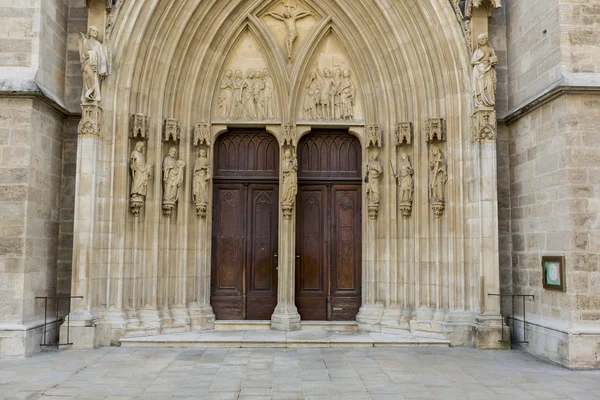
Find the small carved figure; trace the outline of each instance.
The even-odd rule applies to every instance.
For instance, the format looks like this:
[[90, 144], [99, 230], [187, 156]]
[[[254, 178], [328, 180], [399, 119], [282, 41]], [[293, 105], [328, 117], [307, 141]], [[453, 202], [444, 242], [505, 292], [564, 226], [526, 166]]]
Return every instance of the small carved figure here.
[[108, 49], [97, 40], [98, 36], [98, 29], [94, 26], [90, 26], [87, 36], [82, 33], [79, 42], [79, 49], [82, 74], [83, 74], [82, 103], [96, 102], [100, 102], [102, 98], [100, 86], [101, 80], [110, 74], [110, 68], [109, 61], [110, 57]]
[[478, 38], [478, 48], [474, 53], [472, 58], [473, 72], [473, 93], [475, 109], [488, 108], [493, 108], [495, 105], [495, 100], [497, 84], [497, 76], [495, 67], [498, 63], [498, 59], [493, 49], [490, 44], [487, 34], [483, 33]]
[[168, 154], [164, 159], [163, 164], [163, 182], [164, 186], [163, 197], [163, 205], [166, 204], [174, 205], [178, 201], [179, 193], [179, 188], [183, 185], [184, 174], [183, 170], [185, 166], [185, 161], [176, 159], [177, 151], [176, 147], [171, 147]]
[[301, 19], [305, 18], [313, 14], [309, 12], [296, 12], [295, 9], [297, 9], [297, 5], [293, 5], [284, 2], [285, 10], [283, 13], [271, 12], [268, 13], [271, 17], [280, 21], [284, 22], [288, 31], [285, 41], [286, 51], [287, 51], [288, 59], [292, 59], [293, 49], [293, 44], [298, 37], [296, 22]]
[[242, 71], [237, 68], [234, 73], [233, 86], [233, 109], [231, 115], [232, 119], [238, 119], [243, 118], [244, 114], [243, 92], [245, 83]]
[[259, 120], [265, 120], [265, 84], [262, 71], [255, 71], [255, 78], [253, 84], [253, 98], [255, 105], [255, 118]]
[[229, 70], [225, 72], [225, 76], [220, 86], [221, 92], [219, 100], [220, 118], [227, 118], [231, 117], [233, 94], [233, 71]]
[[306, 87], [307, 91], [305, 99], [304, 106], [305, 118], [309, 120], [313, 120], [317, 119], [318, 115], [318, 107], [320, 99], [321, 85], [317, 77], [316, 73], [312, 72], [309, 76], [309, 79]]
[[335, 89], [333, 99], [333, 119], [341, 119], [343, 112], [341, 96], [342, 78], [342, 72], [340, 68], [335, 69], [334, 77]]
[[414, 182], [413, 178], [414, 170], [412, 166], [409, 158], [406, 153], [402, 153], [401, 157], [401, 161], [398, 167], [398, 172], [396, 176], [398, 183], [400, 191], [400, 202], [412, 202], [414, 190]]
[[317, 72], [322, 79], [321, 89], [320, 104], [320, 118], [328, 120], [334, 119], [333, 112], [333, 106], [332, 101], [334, 97], [336, 86], [334, 79], [334, 76], [330, 69], [326, 68], [321, 73], [321, 69], [317, 68]]
[[143, 204], [147, 191], [147, 186], [150, 175], [150, 167], [147, 165], [145, 156], [143, 150], [145, 145], [143, 141], [140, 141], [136, 143], [135, 147], [130, 156], [130, 166], [132, 177], [132, 181], [130, 193], [131, 197], [131, 208], [133, 213], [137, 215]]
[[378, 159], [379, 155], [379, 151], [375, 151], [371, 154], [371, 158], [367, 164], [367, 168], [365, 180], [366, 186], [367, 203], [369, 214], [371, 219], [375, 219], [379, 210], [380, 198], [379, 182], [382, 172], [382, 166]]
[[208, 201], [209, 182], [211, 178], [210, 166], [206, 149], [200, 149], [199, 154], [194, 166], [193, 179], [193, 200], [196, 205], [198, 214], [201, 218], [206, 216]]
[[343, 73], [343, 78], [340, 89], [341, 102], [342, 108], [342, 113], [341, 118], [351, 120], [354, 116], [355, 89], [355, 87], [351, 79], [351, 71], [346, 69]]
[[274, 86], [272, 78], [268, 70], [265, 69], [263, 72], [264, 88], [264, 109], [265, 107], [264, 113], [267, 120], [270, 120], [274, 118], [274, 104], [273, 100], [274, 90]]
[[283, 175], [282, 196], [282, 206], [284, 217], [288, 219], [291, 217], [291, 213], [296, 200], [297, 191], [298, 191], [297, 175], [298, 165], [297, 158], [290, 149], [286, 149], [284, 155], [285, 159], [284, 159], [282, 171]]
[[244, 107], [244, 117], [249, 120], [253, 120], [256, 119], [256, 107], [254, 91], [255, 73], [252, 69], [247, 71], [246, 79], [243, 85], [243, 98], [242, 102]]
[[441, 151], [434, 146], [431, 153], [431, 158], [429, 166], [430, 168], [430, 173], [429, 194], [433, 210], [436, 216], [441, 216], [444, 210], [445, 198], [445, 187], [447, 180], [447, 165], [443, 158]]

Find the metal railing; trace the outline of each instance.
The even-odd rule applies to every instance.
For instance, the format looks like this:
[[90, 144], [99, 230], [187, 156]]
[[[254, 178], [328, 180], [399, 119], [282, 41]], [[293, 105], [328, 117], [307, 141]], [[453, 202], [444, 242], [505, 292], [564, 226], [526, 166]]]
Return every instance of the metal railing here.
[[[519, 344], [528, 344], [526, 332], [526, 307], [525, 302], [526, 298], [531, 298], [532, 300], [536, 297], [534, 295], [516, 294], [488, 294], [488, 296], [494, 296], [502, 298], [511, 298], [511, 310], [510, 315], [505, 316], [507, 325], [510, 329], [508, 340], [505, 337], [504, 329], [502, 329], [502, 339], [498, 342], [502, 343]], [[513, 340], [511, 339], [514, 334], [516, 337], [515, 325], [515, 321], [518, 320], [514, 317], [515, 299], [519, 297], [522, 298], [523, 316], [522, 320], [523, 326], [523, 340]], [[510, 320], [513, 323], [509, 323]]]
[[[73, 345], [70, 342], [70, 318], [67, 317], [67, 343], [60, 343], [60, 333], [58, 330], [58, 338], [57, 343], [47, 343], [48, 325], [58, 324], [57, 330], [60, 329], [60, 325], [64, 322], [63, 319], [59, 318], [59, 308], [60, 300], [69, 299], [69, 308], [68, 312], [70, 312], [70, 300], [76, 298], [82, 299], [84, 296], [40, 296], [34, 298], [37, 300], [44, 299], [44, 319], [42, 340], [41, 347], [47, 347], [51, 346], [54, 347], [58, 347], [64, 345]], [[51, 322], [48, 322], [48, 300], [55, 300], [56, 304], [56, 313], [55, 320]]]

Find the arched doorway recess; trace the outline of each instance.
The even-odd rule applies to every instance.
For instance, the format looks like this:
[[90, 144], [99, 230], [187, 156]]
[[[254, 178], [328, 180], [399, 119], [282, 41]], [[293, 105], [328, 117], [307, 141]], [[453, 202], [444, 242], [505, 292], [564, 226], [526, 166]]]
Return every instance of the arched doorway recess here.
[[279, 148], [276, 139], [264, 130], [256, 129], [240, 129], [227, 132], [219, 137], [215, 144], [215, 165], [214, 170], [211, 280], [211, 304], [217, 319], [226, 320], [269, 320], [277, 303], [277, 268]]
[[297, 206], [296, 243], [296, 305], [303, 320], [355, 320], [361, 305], [361, 239], [362, 235], [361, 216], [361, 146], [357, 138], [342, 130], [314, 130], [302, 139], [298, 145], [299, 185]]

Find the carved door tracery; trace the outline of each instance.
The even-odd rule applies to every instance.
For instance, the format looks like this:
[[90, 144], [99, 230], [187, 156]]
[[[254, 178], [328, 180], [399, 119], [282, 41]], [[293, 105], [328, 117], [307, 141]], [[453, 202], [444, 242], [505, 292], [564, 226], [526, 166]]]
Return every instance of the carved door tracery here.
[[296, 246], [297, 255], [296, 272], [296, 304], [303, 320], [355, 320], [361, 303], [361, 150], [358, 140], [344, 132], [321, 131], [310, 134], [301, 141], [298, 149], [299, 159], [299, 187]]
[[278, 221], [278, 174], [279, 154], [276, 140], [262, 130], [244, 130], [225, 134], [219, 138], [215, 146], [214, 209], [213, 218], [212, 251], [211, 303], [217, 319], [250, 319], [269, 320], [275, 308], [277, 299], [277, 259]]

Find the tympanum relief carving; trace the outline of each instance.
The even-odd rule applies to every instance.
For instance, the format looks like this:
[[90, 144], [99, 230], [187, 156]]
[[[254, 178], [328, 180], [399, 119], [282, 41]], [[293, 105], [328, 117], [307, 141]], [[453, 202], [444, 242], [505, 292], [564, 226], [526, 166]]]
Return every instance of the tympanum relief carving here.
[[135, 216], [139, 215], [142, 208], [143, 208], [147, 191], [147, 186], [151, 171], [150, 167], [146, 162], [146, 157], [143, 151], [146, 144], [142, 141], [135, 143], [135, 147], [130, 156], [130, 168], [132, 176], [132, 180], [130, 194], [130, 207], [131, 211]]
[[275, 118], [274, 109], [274, 82], [268, 69], [248, 69], [245, 74], [239, 68], [234, 71], [230, 70], [226, 71], [220, 87], [220, 94], [218, 103], [220, 119], [260, 121], [271, 120]]
[[198, 157], [195, 161], [193, 175], [193, 200], [196, 206], [197, 215], [201, 218], [206, 218], [208, 205], [209, 205], [209, 182], [212, 177], [209, 160], [206, 148], [201, 148], [198, 153]]
[[304, 118], [308, 120], [354, 120], [354, 107], [356, 99], [356, 89], [351, 77], [351, 70], [346, 68], [343, 72], [340, 68], [330, 69], [325, 67], [322, 72], [318, 67], [315, 72], [310, 73], [305, 89], [304, 112]]
[[429, 196], [432, 209], [436, 217], [442, 217], [445, 207], [445, 189], [448, 177], [447, 172], [447, 164], [442, 153], [436, 146], [431, 147], [429, 169], [430, 169]]
[[376, 219], [378, 214], [380, 203], [380, 178], [383, 171], [382, 166], [379, 160], [379, 150], [374, 150], [371, 154], [370, 159], [367, 163], [366, 170], [366, 175], [364, 181], [366, 190], [367, 204], [368, 212], [370, 219]]
[[284, 154], [284, 159], [282, 165], [282, 174], [283, 178], [282, 189], [282, 196], [281, 200], [283, 217], [286, 219], [291, 219], [296, 200], [296, 196], [298, 191], [298, 183], [297, 178], [298, 164], [297, 157], [291, 148], [286, 148]]
[[180, 159], [176, 159], [177, 155], [177, 149], [174, 147], [170, 147], [168, 155], [164, 158], [163, 165], [163, 200], [162, 204], [163, 214], [166, 216], [171, 216], [173, 210], [179, 198], [179, 188], [183, 185], [185, 162]]

